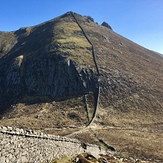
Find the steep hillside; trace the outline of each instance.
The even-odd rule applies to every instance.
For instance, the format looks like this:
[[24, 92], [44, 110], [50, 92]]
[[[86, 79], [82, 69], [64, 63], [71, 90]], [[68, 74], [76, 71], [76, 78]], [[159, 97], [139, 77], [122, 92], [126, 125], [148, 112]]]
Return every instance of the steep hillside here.
[[[4, 58], [2, 58], [0, 63], [3, 70], [5, 69], [6, 71], [1, 72], [3, 79], [1, 77], [1, 87], [3, 84], [2, 92], [6, 94], [10, 100], [11, 103], [15, 102], [15, 97], [20, 95], [24, 96], [25, 94], [31, 96], [48, 96], [52, 99], [62, 99], [69, 98], [73, 96], [85, 94], [89, 90], [91, 90], [93, 77], [94, 65], [92, 57], [90, 44], [88, 42], [78, 26], [74, 21], [71, 15], [62, 15], [64, 16], [49, 22], [34, 27], [21, 29], [13, 33], [17, 39], [17, 42], [13, 48], [8, 52]], [[6, 98], [3, 94], [3, 98], [1, 104], [1, 108], [6, 108], [10, 101], [5, 102]], [[84, 87], [82, 80], [87, 82]], [[86, 77], [88, 74], [89, 78], [87, 80]], [[9, 92], [5, 91], [8, 89]], [[88, 83], [91, 82], [91, 85]], [[85, 68], [89, 67], [89, 69]]]
[[[127, 123], [132, 123], [132, 119], [137, 119], [139, 124], [147, 122], [152, 120], [155, 123], [160, 122], [162, 114], [163, 104], [163, 58], [155, 53], [144, 48], [134, 43], [106, 28], [101, 26], [100, 27], [92, 22], [86, 23], [83, 17], [76, 16], [81, 25], [85, 30], [87, 34], [94, 46], [96, 56], [96, 60], [99, 68], [100, 74], [100, 78], [99, 85], [101, 86], [100, 103], [101, 108], [108, 110], [110, 115], [109, 120], [113, 116], [119, 116], [115, 113], [122, 113], [118, 119], [122, 121], [128, 118]], [[119, 125], [123, 123], [120, 121]], [[126, 116], [130, 113], [129, 117]], [[106, 115], [107, 119], [108, 122], [108, 117]]]
[[[61, 16], [33, 27], [23, 28], [13, 32], [0, 32], [0, 108], [1, 116], [0, 125], [8, 125], [18, 127], [29, 128], [43, 131], [47, 133], [53, 133], [63, 135], [69, 134], [87, 125], [93, 120], [93, 124], [95, 134], [88, 130], [75, 136], [86, 141], [97, 143], [97, 136], [103, 139], [109, 144], [111, 144], [124, 154], [127, 152], [133, 154], [135, 150], [134, 145], [135, 141], [131, 140], [136, 134], [139, 139], [136, 141], [149, 140], [155, 144], [152, 140], [152, 136], [147, 133], [154, 133], [153, 138], [160, 137], [163, 130], [163, 123], [162, 119], [163, 115], [163, 57], [154, 52], [144, 48], [121, 36], [114, 32], [110, 26], [105, 23], [99, 25], [89, 16], [82, 16], [75, 13], [69, 12]], [[148, 153], [152, 147], [147, 143], [137, 143], [140, 148], [135, 155], [142, 157], [150, 157], [158, 159], [163, 159], [163, 153], [158, 152], [163, 146], [161, 143], [154, 148], [157, 152]], [[130, 148], [121, 146], [126, 143], [134, 144]], [[144, 131], [144, 138], [140, 132]], [[109, 132], [110, 128], [116, 131]], [[110, 136], [106, 139], [106, 133]], [[116, 139], [117, 133], [120, 137]], [[129, 135], [124, 138], [125, 133]], [[104, 135], [103, 130], [106, 130]], [[127, 130], [132, 130], [131, 133]], [[119, 134], [117, 130], [121, 131]]]

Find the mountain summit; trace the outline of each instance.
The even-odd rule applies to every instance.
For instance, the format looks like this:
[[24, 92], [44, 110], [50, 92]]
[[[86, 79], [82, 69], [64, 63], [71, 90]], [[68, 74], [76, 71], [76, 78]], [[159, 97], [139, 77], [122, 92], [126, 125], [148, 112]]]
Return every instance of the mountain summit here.
[[[0, 32], [0, 108], [1, 118], [0, 123], [3, 125], [11, 125], [17, 127], [31, 128], [49, 133], [57, 133], [63, 135], [69, 134], [78, 128], [92, 124], [100, 126], [121, 127], [126, 127], [140, 129], [145, 129], [149, 131], [162, 131], [163, 103], [163, 57], [154, 52], [144, 48], [125, 38], [114, 32], [109, 24], [105, 22], [100, 26], [89, 16], [82, 16], [73, 12], [69, 12], [61, 16], [33, 27], [22, 28], [13, 32]], [[56, 131], [55, 128], [69, 127], [70, 129], [63, 132]]]

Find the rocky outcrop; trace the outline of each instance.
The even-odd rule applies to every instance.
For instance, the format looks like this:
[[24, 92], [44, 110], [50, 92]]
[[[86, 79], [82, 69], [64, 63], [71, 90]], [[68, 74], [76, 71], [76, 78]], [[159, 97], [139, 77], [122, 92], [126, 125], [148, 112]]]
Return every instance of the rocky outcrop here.
[[65, 156], [60, 159], [55, 159], [51, 162], [54, 163], [67, 163], [68, 160], [68, 163], [75, 163], [73, 162], [78, 163], [154, 163], [154, 162], [150, 160], [151, 161], [146, 161], [138, 159], [135, 159], [131, 157], [127, 158], [123, 158], [118, 156], [110, 155], [112, 154], [106, 155], [100, 154], [100, 156], [96, 156], [91, 154], [92, 153], [83, 153], [76, 155], [72, 157]]
[[86, 147], [84, 148], [81, 142], [75, 139], [71, 139], [66, 137], [57, 136], [40, 133], [30, 130], [25, 130], [17, 128], [9, 127], [10, 126], [6, 127], [1, 126], [0, 129], [0, 143], [1, 147], [0, 160], [1, 163], [10, 162], [15, 162], [19, 163], [28, 162], [34, 162], [38, 163], [39, 162], [50, 161], [55, 158], [60, 158], [65, 155], [69, 156], [73, 156], [73, 155], [85, 152], [92, 153], [93, 155], [106, 154], [105, 149], [104, 151], [101, 147], [95, 146], [97, 145], [86, 144]]
[[[50, 98], [48, 99], [55, 100], [59, 100], [77, 96], [85, 94], [93, 90], [96, 85], [96, 80], [93, 71], [90, 71], [82, 69], [78, 69], [75, 64], [72, 60], [67, 61], [60, 57], [48, 58], [40, 58], [36, 60], [31, 58], [27, 58], [24, 60], [22, 55], [22, 60], [21, 57], [16, 58], [14, 62], [11, 63], [9, 67], [4, 66], [6, 71], [2, 72], [4, 76], [0, 79], [1, 101], [1, 109], [4, 108], [8, 104], [15, 100], [15, 97], [20, 98], [21, 95], [40, 96], [46, 96]], [[10, 99], [7, 103], [5, 98]]]
[[101, 25], [102, 26], [106, 27], [112, 30], [112, 28], [108, 23], [104, 21]]

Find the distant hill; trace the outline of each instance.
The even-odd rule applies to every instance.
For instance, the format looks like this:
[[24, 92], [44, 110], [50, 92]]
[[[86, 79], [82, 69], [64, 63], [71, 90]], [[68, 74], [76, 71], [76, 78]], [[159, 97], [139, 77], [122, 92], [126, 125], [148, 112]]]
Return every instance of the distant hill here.
[[[95, 125], [97, 130], [101, 127], [120, 128], [128, 128], [147, 132], [162, 133], [163, 129], [163, 57], [155, 52], [149, 50], [125, 38], [114, 32], [109, 24], [105, 25], [99, 25], [89, 16], [82, 16], [73, 12], [69, 12], [54, 19], [32, 27], [22, 28], [13, 32], [0, 32], [0, 109], [1, 117], [0, 124], [33, 129], [49, 133], [64, 135], [69, 134], [81, 127], [87, 126], [90, 123]], [[155, 157], [158, 159], [163, 158], [162, 154], [149, 154], [147, 149], [144, 155]], [[112, 140], [114, 145], [116, 146], [116, 141]], [[87, 136], [84, 141], [89, 141]], [[140, 150], [136, 155], [140, 156]], [[150, 147], [145, 146], [151, 151]], [[110, 143], [108, 138], [106, 141]], [[121, 148], [117, 145], [120, 151]]]

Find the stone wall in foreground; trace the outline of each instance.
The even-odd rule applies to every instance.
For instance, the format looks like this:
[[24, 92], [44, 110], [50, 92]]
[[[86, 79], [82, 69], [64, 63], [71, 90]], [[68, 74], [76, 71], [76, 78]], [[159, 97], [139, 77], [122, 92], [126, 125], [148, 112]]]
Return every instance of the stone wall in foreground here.
[[76, 154], [85, 152], [89, 152], [96, 156], [101, 153], [105, 154], [104, 150], [95, 145], [88, 144], [84, 147], [81, 143], [81, 142], [75, 139], [71, 139], [66, 137], [57, 136], [44, 134], [45, 133], [40, 133], [30, 130], [26, 130], [17, 128], [0, 126], [0, 163], [19, 163], [28, 162], [32, 163], [34, 162], [39, 163], [43, 162], [50, 161], [54, 158], [59, 158], [63, 156], [64, 155], [71, 156]]

